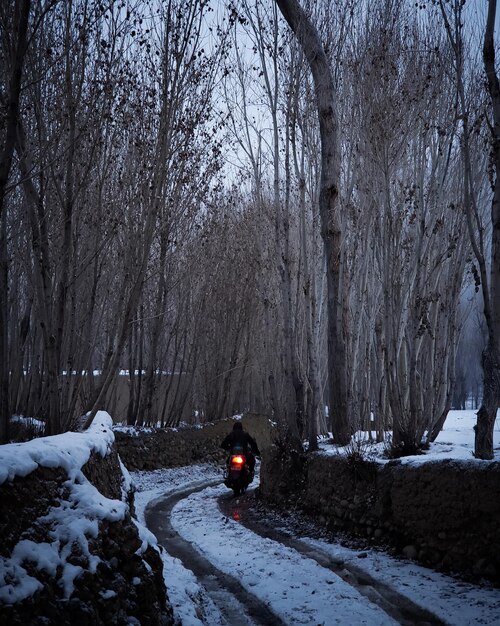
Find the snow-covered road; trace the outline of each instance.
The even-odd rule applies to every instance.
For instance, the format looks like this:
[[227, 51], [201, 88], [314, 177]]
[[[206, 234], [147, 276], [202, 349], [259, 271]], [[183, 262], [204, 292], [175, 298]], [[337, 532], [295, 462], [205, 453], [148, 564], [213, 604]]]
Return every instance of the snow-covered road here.
[[242, 585], [238, 577], [229, 572], [225, 572], [217, 567], [200, 553], [190, 542], [182, 538], [174, 529], [171, 523], [172, 510], [179, 502], [201, 488], [197, 488], [180, 492], [157, 500], [146, 510], [146, 521], [148, 526], [156, 535], [160, 544], [165, 548], [170, 555], [177, 558], [196, 576], [198, 584], [202, 586], [219, 611], [222, 617], [222, 622], [236, 626], [248, 626], [256, 624], [260, 626], [284, 626], [283, 622], [271, 611], [267, 605]]
[[[242, 525], [236, 506], [231, 515], [220, 510], [219, 499], [230, 497], [230, 492], [222, 486], [210, 486], [179, 499], [172, 509], [170, 522], [164, 519], [165, 529], [170, 524], [185, 542], [190, 543], [214, 571], [207, 578], [216, 582], [207, 588], [175, 556], [164, 554], [166, 584], [179, 622], [186, 626], [229, 624], [267, 623], [257, 607], [263, 604], [285, 624], [355, 624], [441, 623], [459, 626], [482, 624], [500, 624], [500, 591], [491, 587], [467, 584], [419, 566], [409, 561], [400, 561], [378, 551], [366, 550], [362, 552], [317, 540], [295, 537], [296, 548], [257, 534]], [[143, 520], [146, 506], [151, 510], [161, 507], [166, 498], [186, 489], [199, 488], [204, 484], [221, 478], [220, 467], [200, 466], [133, 473], [133, 479], [137, 486], [136, 505], [139, 518]], [[232, 590], [225, 594], [221, 590], [227, 580], [238, 580], [246, 593], [255, 597], [256, 617], [255, 621], [238, 608], [238, 602], [246, 603], [245, 597], [236, 598], [231, 609]], [[396, 605], [406, 599], [410, 607], [418, 607], [432, 614], [435, 618], [417, 620], [408, 615], [403, 605], [400, 615], [384, 610], [384, 595], [390, 596], [391, 592]], [[323, 558], [330, 556], [332, 564], [342, 563], [344, 574], [339, 576], [325, 562], [322, 566], [317, 559], [303, 556], [307, 549]], [[368, 592], [359, 588], [360, 576], [349, 581], [349, 572], [366, 573]], [[378, 580], [383, 591], [381, 599], [377, 598], [377, 584]], [[234, 612], [242, 617], [240, 622], [235, 621]], [[227, 617], [232, 609], [233, 617]]]

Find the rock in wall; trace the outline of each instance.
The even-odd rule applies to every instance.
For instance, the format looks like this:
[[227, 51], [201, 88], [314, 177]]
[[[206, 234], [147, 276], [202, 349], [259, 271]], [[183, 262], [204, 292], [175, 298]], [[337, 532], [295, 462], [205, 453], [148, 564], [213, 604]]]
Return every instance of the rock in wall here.
[[379, 463], [320, 454], [287, 456], [275, 448], [270, 448], [264, 456], [261, 469], [261, 495], [267, 501], [284, 506], [293, 504], [318, 517], [332, 529], [343, 530], [365, 538], [371, 542], [390, 545], [406, 556], [442, 571], [455, 572], [477, 579], [484, 577], [500, 585], [500, 463], [490, 462], [441, 461], [416, 464], [407, 464], [396, 461]]

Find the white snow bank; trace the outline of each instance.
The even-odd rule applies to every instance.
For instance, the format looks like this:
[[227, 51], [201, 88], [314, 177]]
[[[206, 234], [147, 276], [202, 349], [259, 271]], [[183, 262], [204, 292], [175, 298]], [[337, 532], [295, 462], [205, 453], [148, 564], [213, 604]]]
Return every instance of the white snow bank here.
[[36, 429], [34, 430], [43, 431], [45, 428], [45, 422], [31, 417], [26, 417], [17, 415], [13, 415], [10, 419], [11, 423], [17, 423], [21, 424], [26, 427]]
[[147, 427], [143, 427], [133, 426], [121, 424], [113, 424], [113, 431], [120, 432], [132, 437], [137, 437], [141, 434], [149, 434], [155, 432], [154, 428], [149, 426]]
[[66, 470], [69, 478], [74, 480], [75, 475], [89, 459], [92, 452], [98, 453], [104, 457], [115, 439], [112, 430], [112, 417], [104, 411], [99, 411], [88, 430], [82, 433], [68, 432], [62, 434], [35, 439], [28, 442], [7, 444], [0, 446], [0, 485], [7, 480], [12, 480], [17, 476], [24, 477], [36, 470], [38, 466], [50, 468], [60, 467]]

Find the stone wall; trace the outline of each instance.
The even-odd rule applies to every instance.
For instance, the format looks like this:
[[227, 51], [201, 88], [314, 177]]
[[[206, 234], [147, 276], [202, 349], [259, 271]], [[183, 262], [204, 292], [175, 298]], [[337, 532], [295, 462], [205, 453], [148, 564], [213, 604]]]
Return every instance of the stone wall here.
[[[43, 562], [44, 548], [53, 542], [52, 526], [43, 518], [51, 511], [64, 509], [69, 497], [67, 472], [61, 468], [39, 467], [24, 477], [17, 476], [12, 480], [7, 480], [0, 485], [0, 559], [10, 559], [20, 542], [32, 542], [37, 554], [21, 563], [27, 573], [43, 587], [23, 600], [14, 603], [0, 602], [0, 623], [9, 625], [76, 624], [82, 625], [117, 624], [167, 625], [173, 623], [172, 611], [167, 598], [163, 577], [163, 563], [157, 550], [151, 545], [145, 545], [129, 510], [121, 520], [100, 519], [98, 533], [87, 532], [83, 544], [70, 538], [75, 529], [68, 526], [68, 540], [64, 566], [58, 565], [56, 571], [50, 571], [51, 563]], [[125, 497], [117, 452], [112, 450], [105, 457], [93, 453], [81, 472], [104, 497], [121, 501]], [[74, 590], [68, 598], [64, 593], [64, 571], [68, 567], [82, 567], [82, 573], [74, 579]], [[2, 574], [0, 585], [8, 585], [12, 580], [3, 579], [6, 569]], [[93, 521], [82, 518], [74, 522], [84, 525]]]
[[[182, 466], [195, 463], [210, 462], [224, 462], [225, 454], [220, 445], [227, 433], [231, 431], [234, 423], [234, 419], [228, 419], [212, 424], [208, 424], [201, 427], [194, 427], [174, 429], [115, 431], [116, 444], [120, 457], [125, 465], [130, 470], [151, 470], [166, 467]], [[249, 414], [242, 418], [243, 427], [255, 438], [261, 450], [271, 445], [272, 441], [272, 424], [266, 416]]]
[[321, 454], [285, 456], [273, 447], [264, 456], [261, 471], [261, 494], [264, 499], [283, 506], [295, 505], [316, 516], [331, 529], [343, 530], [365, 538], [371, 542], [392, 546], [405, 556], [442, 571], [461, 573], [475, 579], [484, 577], [500, 584], [500, 463], [444, 461], [415, 464], [392, 461], [384, 464]]

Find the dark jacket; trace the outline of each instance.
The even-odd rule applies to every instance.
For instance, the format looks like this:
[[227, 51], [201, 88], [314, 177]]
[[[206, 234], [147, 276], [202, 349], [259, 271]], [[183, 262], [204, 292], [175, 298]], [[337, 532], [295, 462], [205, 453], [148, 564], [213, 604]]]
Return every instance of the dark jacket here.
[[221, 443], [221, 447], [225, 450], [232, 451], [236, 448], [240, 447], [244, 453], [250, 451], [255, 455], [260, 455], [260, 452], [256, 442], [248, 433], [242, 430], [232, 430]]

